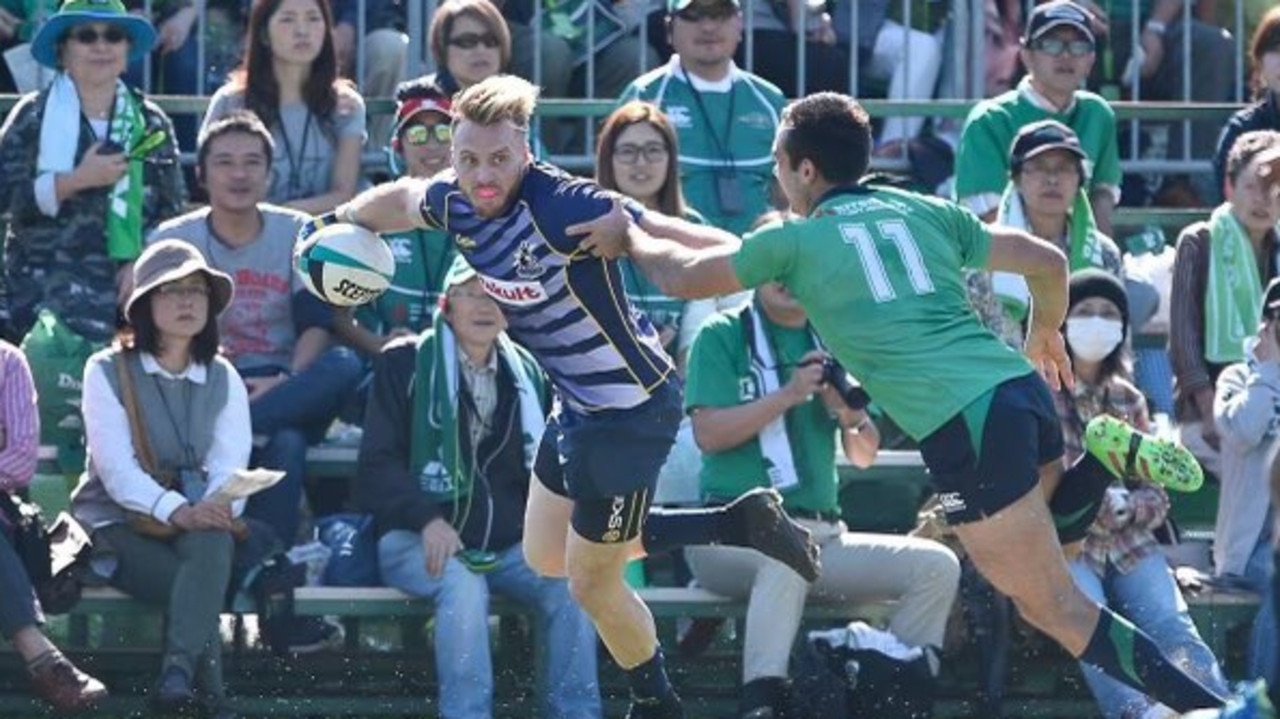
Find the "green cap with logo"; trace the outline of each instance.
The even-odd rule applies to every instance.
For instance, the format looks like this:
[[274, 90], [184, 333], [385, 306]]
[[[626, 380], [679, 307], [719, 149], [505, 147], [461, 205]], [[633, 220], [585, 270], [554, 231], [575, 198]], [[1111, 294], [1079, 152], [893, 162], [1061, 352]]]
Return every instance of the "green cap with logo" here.
[[727, 5], [731, 6], [736, 10], [741, 8], [740, 0], [667, 0], [667, 14], [672, 15], [682, 12], [695, 4], [708, 6]]
[[457, 255], [454, 259], [447, 271], [444, 277], [441, 289], [441, 293], [447, 293], [450, 289], [461, 285], [478, 276], [477, 272], [467, 261], [462, 255]]

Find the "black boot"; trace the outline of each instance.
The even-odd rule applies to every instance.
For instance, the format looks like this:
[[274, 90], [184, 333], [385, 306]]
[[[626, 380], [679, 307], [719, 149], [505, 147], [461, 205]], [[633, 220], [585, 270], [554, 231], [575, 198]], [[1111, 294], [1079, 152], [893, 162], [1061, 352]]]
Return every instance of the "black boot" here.
[[194, 711], [198, 706], [191, 678], [185, 670], [176, 665], [170, 665], [163, 672], [156, 687], [152, 702], [155, 710], [166, 713], [188, 713]]
[[737, 531], [740, 545], [754, 549], [789, 566], [808, 581], [812, 582], [817, 579], [820, 569], [817, 547], [809, 530], [790, 519], [782, 508], [782, 498], [776, 490], [769, 488], [756, 488], [745, 493], [724, 507], [729, 519]]

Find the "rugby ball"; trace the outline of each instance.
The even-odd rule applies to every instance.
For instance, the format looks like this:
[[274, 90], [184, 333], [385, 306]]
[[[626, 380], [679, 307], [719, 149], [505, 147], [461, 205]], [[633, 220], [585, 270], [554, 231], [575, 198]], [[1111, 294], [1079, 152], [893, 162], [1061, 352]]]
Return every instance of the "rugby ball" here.
[[309, 292], [331, 305], [346, 307], [359, 306], [373, 301], [388, 288], [395, 272], [395, 261], [391, 248], [376, 233], [357, 225], [338, 223], [319, 229], [295, 248], [295, 265]]

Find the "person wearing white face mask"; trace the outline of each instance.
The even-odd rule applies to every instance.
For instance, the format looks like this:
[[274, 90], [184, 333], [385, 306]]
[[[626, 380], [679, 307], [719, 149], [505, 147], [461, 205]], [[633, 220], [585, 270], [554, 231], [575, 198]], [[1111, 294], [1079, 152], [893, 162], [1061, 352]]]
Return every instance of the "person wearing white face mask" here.
[[[1080, 554], [1069, 565], [1078, 586], [1093, 599], [1120, 612], [1151, 635], [1167, 656], [1186, 657], [1186, 670], [1214, 691], [1226, 691], [1225, 681], [1216, 659], [1197, 632], [1153, 532], [1165, 523], [1170, 503], [1164, 490], [1151, 483], [1118, 481], [1109, 489], [1097, 518], [1087, 532]], [[1062, 424], [1065, 446], [1064, 459], [1069, 463], [1082, 452], [1083, 427], [1094, 417], [1106, 413], [1127, 421], [1144, 432], [1150, 430], [1145, 398], [1129, 379], [1128, 359], [1124, 341], [1129, 325], [1128, 301], [1123, 284], [1105, 270], [1085, 269], [1071, 274], [1065, 334], [1075, 377], [1074, 389], [1063, 388], [1055, 396], [1055, 404]], [[1172, 716], [1170, 709], [1082, 663], [1083, 676], [1107, 719], [1143, 719]]]

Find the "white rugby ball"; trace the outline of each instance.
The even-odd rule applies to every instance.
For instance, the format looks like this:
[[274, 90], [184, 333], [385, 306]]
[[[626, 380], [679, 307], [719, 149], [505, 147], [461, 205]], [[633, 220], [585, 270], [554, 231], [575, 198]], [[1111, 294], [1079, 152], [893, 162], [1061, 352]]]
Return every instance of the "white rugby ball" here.
[[296, 247], [294, 255], [296, 267], [309, 291], [329, 304], [346, 307], [363, 305], [374, 300], [388, 288], [395, 272], [395, 259], [389, 246], [379, 235], [363, 227], [344, 223], [338, 223], [321, 228]]

